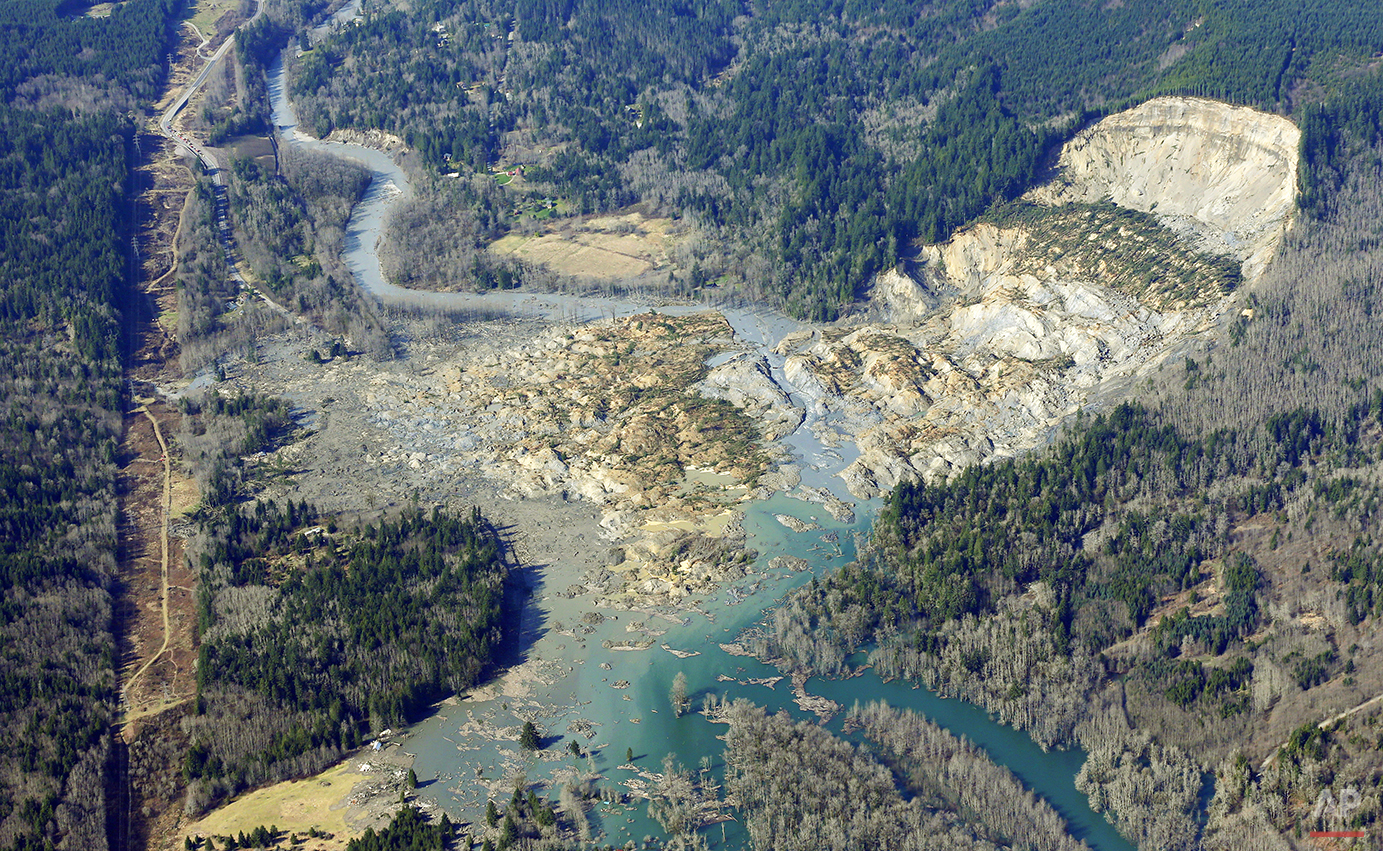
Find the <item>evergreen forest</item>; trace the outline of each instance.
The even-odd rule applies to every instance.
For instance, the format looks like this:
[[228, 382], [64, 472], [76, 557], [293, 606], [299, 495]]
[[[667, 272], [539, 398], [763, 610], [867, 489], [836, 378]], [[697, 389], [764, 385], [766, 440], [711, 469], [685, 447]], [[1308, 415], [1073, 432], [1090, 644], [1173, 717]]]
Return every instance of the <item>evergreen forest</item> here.
[[0, 848], [106, 848], [112, 742], [109, 733], [117, 700], [112, 612], [116, 578], [116, 463], [120, 424], [130, 213], [128, 172], [134, 127], [121, 110], [152, 95], [163, 76], [162, 62], [173, 3], [162, 0], [131, 0], [103, 19], [76, 18], [59, 2], [17, 0], [0, 4], [0, 333], [5, 337], [0, 382], [4, 415], [0, 430], [0, 721], [8, 732], [0, 746]]
[[347, 531], [320, 525], [316, 510], [306, 503], [256, 501], [251, 505], [228, 504], [203, 516], [200, 555], [198, 696], [183, 773], [190, 782], [188, 804], [199, 811], [226, 795], [273, 780], [306, 775], [326, 767], [360, 745], [367, 734], [403, 725], [437, 700], [473, 685], [489, 666], [500, 637], [504, 566], [497, 540], [477, 510], [464, 519], [418, 509]]
[[[1024, 191], [1042, 174], [1049, 154], [1072, 132], [1099, 117], [1161, 94], [1197, 95], [1293, 115], [1308, 114], [1306, 185], [1326, 181], [1337, 112], [1313, 111], [1326, 93], [1352, 90], [1383, 45], [1383, 30], [1372, 4], [1356, 0], [1236, 4], [1173, 0], [1011, 2], [857, 3], [848, 0], [657, 2], [638, 5], [580, 0], [425, 0], [406, 8], [385, 3], [301, 56], [290, 74], [301, 120], [319, 136], [335, 128], [380, 129], [399, 135], [432, 170], [487, 176], [496, 168], [524, 167], [524, 179], [483, 197], [486, 217], [522, 234], [559, 226], [561, 217], [636, 208], [693, 224], [701, 236], [696, 249], [663, 283], [675, 292], [766, 301], [802, 318], [832, 320], [855, 301], [874, 275]], [[468, 256], [433, 287], [483, 287]]]

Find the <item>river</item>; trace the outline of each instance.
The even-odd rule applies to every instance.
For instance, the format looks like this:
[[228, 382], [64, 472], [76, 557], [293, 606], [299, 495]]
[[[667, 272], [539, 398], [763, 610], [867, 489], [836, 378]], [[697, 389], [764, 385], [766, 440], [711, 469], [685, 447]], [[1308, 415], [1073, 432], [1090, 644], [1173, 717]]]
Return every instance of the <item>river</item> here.
[[[727, 654], [720, 646], [754, 624], [790, 590], [852, 558], [854, 535], [867, 533], [878, 503], [858, 503], [856, 523], [837, 523], [821, 507], [779, 495], [748, 505], [744, 520], [750, 546], [760, 552], [759, 573], [730, 586], [683, 620], [620, 611], [601, 623], [581, 623], [592, 612], [589, 603], [557, 594], [572, 577], [544, 576], [529, 613], [539, 636], [525, 651], [527, 680], [507, 681], [502, 689], [446, 705], [412, 729], [406, 747], [415, 754], [422, 795], [465, 821], [477, 820], [489, 795], [497, 796], [521, 772], [529, 781], [557, 781], [593, 767], [608, 785], [634, 778], [634, 772], [619, 767], [632, 749], [636, 768], [657, 772], [666, 753], [694, 772], [705, 763], [717, 777], [722, 769], [720, 731], [696, 711], [704, 694], [747, 698], [774, 711], [785, 709], [802, 718], [785, 679], [772, 687], [749, 680], [771, 680], [778, 672], [752, 659]], [[412, 292], [385, 281], [375, 250], [390, 206], [409, 192], [406, 174], [387, 154], [357, 145], [317, 140], [301, 132], [286, 93], [282, 57], [268, 71], [273, 118], [282, 142], [365, 164], [375, 178], [346, 229], [346, 263], [361, 286], [383, 302], [501, 310], [570, 321], [631, 314], [650, 307], [636, 300], [506, 292], [481, 295]], [[1131, 851], [1133, 846], [1092, 810], [1073, 782], [1084, 756], [1078, 751], [1044, 752], [1022, 733], [993, 721], [983, 709], [868, 673], [845, 682], [809, 680], [807, 690], [846, 705], [877, 699], [914, 710], [977, 744], [1062, 813], [1074, 835], [1100, 851]], [[819, 414], [810, 412], [807, 422], [784, 441], [797, 458], [805, 485], [827, 488], [852, 503], [836, 474], [854, 459], [849, 448], [832, 449], [815, 440], [811, 428]], [[767, 311], [723, 310], [738, 335], [764, 353], [779, 384], [792, 391], [772, 346], [786, 333], [806, 326]], [[595, 816], [608, 844], [662, 835], [641, 807], [600, 807]], [[523, 719], [536, 719], [552, 747], [531, 756], [516, 751], [516, 730]], [[678, 672], [686, 675], [693, 711], [679, 718], [670, 711], [669, 689]], [[748, 843], [736, 821], [705, 831], [714, 846], [739, 849]], [[811, 570], [796, 574], [770, 573], [766, 562], [779, 554], [806, 558]], [[774, 518], [779, 513], [817, 521], [820, 531], [791, 532]], [[618, 650], [613, 645], [648, 634], [655, 642], [645, 650]], [[577, 758], [565, 749], [575, 740], [589, 756]], [[705, 306], [658, 307], [663, 312], [689, 312]], [[347, 21], [360, 8], [357, 1], [338, 20]], [[823, 539], [834, 532], [840, 546]]]

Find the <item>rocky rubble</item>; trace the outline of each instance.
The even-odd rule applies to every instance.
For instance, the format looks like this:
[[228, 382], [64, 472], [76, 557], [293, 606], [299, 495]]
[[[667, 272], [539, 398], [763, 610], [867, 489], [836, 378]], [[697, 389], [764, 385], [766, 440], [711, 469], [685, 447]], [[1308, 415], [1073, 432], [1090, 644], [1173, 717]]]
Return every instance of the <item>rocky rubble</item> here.
[[[707, 399], [694, 392], [706, 360], [723, 348], [711, 341], [731, 336], [722, 318], [712, 313], [686, 317], [637, 316], [606, 326], [548, 330], [508, 350], [467, 349], [421, 376], [377, 375], [362, 401], [373, 425], [407, 438], [399, 444], [423, 445], [408, 454], [408, 466], [420, 470], [444, 457], [446, 465], [469, 465], [510, 489], [514, 496], [567, 495], [604, 506], [604, 525], [614, 537], [643, 521], [688, 519], [721, 502], [722, 490], [686, 488], [686, 470], [693, 465], [723, 474], [740, 483], [766, 471], [770, 459], [758, 450], [755, 424], [731, 405]], [[430, 435], [440, 452], [424, 452]]]
[[378, 481], [399, 481], [434, 495], [458, 479], [491, 481], [508, 498], [582, 501], [598, 509], [598, 536], [621, 545], [562, 594], [592, 594], [607, 607], [683, 606], [749, 570], [736, 505], [778, 491], [820, 506], [839, 521], [853, 521], [853, 507], [819, 484], [835, 471], [855, 497], [874, 498], [904, 479], [945, 477], [970, 464], [1014, 455], [1046, 440], [1065, 419], [1106, 389], [1147, 374], [1190, 336], [1211, 328], [1241, 280], [1250, 286], [1290, 214], [1295, 175], [1295, 129], [1281, 119], [1206, 101], [1162, 99], [1107, 120], [1079, 135], [1062, 155], [1059, 176], [1020, 205], [921, 250], [913, 263], [878, 276], [866, 308], [836, 325], [766, 334], [772, 345], [759, 347], [737, 339], [726, 316], [713, 312], [671, 317], [653, 312], [587, 325], [482, 323], [455, 346], [423, 346], [396, 368], [339, 359], [321, 365], [296, 359], [260, 389], [295, 399], [322, 421], [359, 422], [359, 438], [314, 445], [319, 468], [342, 475], [364, 464]]
[[706, 379], [693, 389], [708, 398], [722, 399], [742, 409], [759, 421], [764, 436], [770, 440], [777, 440], [792, 433], [803, 423], [804, 410], [793, 404], [789, 397], [773, 379], [764, 357], [746, 353], [736, 355], [728, 362], [712, 369]]
[[[876, 497], [903, 479], [947, 477], [966, 465], [1015, 454], [1041, 442], [1101, 388], [1153, 370], [1183, 339], [1212, 327], [1239, 277], [1250, 284], [1275, 249], [1291, 211], [1296, 171], [1297, 129], [1284, 119], [1205, 100], [1162, 98], [1107, 119], [1079, 135], [1062, 152], [1057, 179], [1029, 194], [1026, 203], [1043, 208], [966, 228], [944, 244], [924, 247], [911, 274], [895, 269], [875, 281], [871, 305], [852, 323], [787, 336], [778, 344], [788, 384], [809, 405], [824, 443], [854, 443], [860, 453], [841, 474], [852, 495]], [[1118, 214], [1120, 207], [1150, 215]]]
[[621, 544], [561, 595], [593, 594], [606, 607], [683, 606], [751, 570], [736, 506], [762, 489], [777, 452], [761, 435], [781, 422], [790, 432], [803, 415], [735, 339], [725, 319], [715, 312], [672, 317], [651, 313], [596, 324], [573, 327], [487, 323], [457, 346], [420, 346], [412, 358], [391, 368], [342, 357], [321, 365], [299, 356], [279, 361], [273, 370], [255, 369], [265, 391], [288, 395], [314, 414], [318, 430], [337, 418], [359, 421], [358, 455], [338, 437], [309, 450], [300, 445], [283, 449], [281, 462], [291, 468], [304, 461], [303, 451], [330, 453], [434, 498], [449, 491], [453, 479], [487, 479], [509, 499], [581, 501], [598, 507], [600, 536]]

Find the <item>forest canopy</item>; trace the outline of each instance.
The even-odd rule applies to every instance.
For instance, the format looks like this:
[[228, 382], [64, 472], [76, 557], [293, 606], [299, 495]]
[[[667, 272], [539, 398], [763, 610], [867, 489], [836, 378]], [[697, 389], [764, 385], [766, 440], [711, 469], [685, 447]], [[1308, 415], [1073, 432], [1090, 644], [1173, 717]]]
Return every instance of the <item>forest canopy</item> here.
[[122, 335], [119, 305], [123, 294], [127, 224], [122, 215], [130, 125], [107, 112], [76, 118], [0, 105], [0, 332], [6, 340], [0, 360], [0, 555], [0, 723], [15, 733], [0, 743], [0, 830], [20, 844], [56, 834], [98, 848], [104, 841], [105, 763], [110, 751], [107, 733], [115, 703], [114, 648], [111, 625], [116, 540], [115, 463], [121, 397]]
[[0, 844], [7, 848], [107, 848], [108, 775], [114, 750], [109, 732], [118, 700], [112, 616], [116, 581], [116, 468], [125, 344], [122, 310], [127, 294], [132, 124], [122, 111], [153, 97], [162, 79], [170, 17], [178, 4], [169, 0], [128, 0], [102, 18], [80, 16], [82, 9], [54, 0], [8, 0], [0, 4], [0, 332], [6, 341], [0, 360], [0, 588], [0, 723], [11, 732], [0, 745]]
[[[367, 733], [404, 724], [436, 699], [473, 685], [490, 664], [499, 640], [504, 567], [498, 541], [477, 510], [458, 518], [438, 509], [425, 513], [418, 508], [346, 531], [320, 525], [316, 510], [307, 503], [256, 501], [243, 506], [232, 500], [203, 514], [200, 565], [198, 690], [197, 711], [191, 719], [192, 743], [182, 770], [190, 781], [189, 802], [195, 810], [245, 787], [319, 770], [360, 744]], [[236, 736], [228, 734], [232, 719], [250, 719]]]
[[153, 97], [164, 72], [163, 62], [168, 40], [168, 20], [181, 4], [176, 0], [133, 0], [115, 5], [108, 17], [84, 17], [82, 5], [66, 0], [6, 0], [0, 4], [0, 98], [11, 103], [17, 98], [42, 107], [56, 105], [87, 110], [115, 105], [123, 109]]
[[[715, 281], [806, 318], [831, 319], [852, 302], [875, 273], [1030, 187], [1051, 147], [1090, 120], [1160, 94], [1200, 95], [1285, 113], [1296, 113], [1337, 87], [1383, 49], [1383, 33], [1373, 3], [1275, 0], [1250, 5], [1136, 0], [1118, 4], [1057, 0], [1027, 4], [958, 0], [936, 3], [653, 1], [633, 12], [606, 1], [424, 0], [408, 8], [386, 6], [305, 54], [291, 75], [303, 122], [319, 134], [340, 126], [397, 133], [438, 171], [527, 167], [522, 185], [482, 200], [509, 228], [529, 218], [605, 212], [640, 203], [650, 213], [685, 217], [709, 234], [694, 276], [669, 282], [686, 290]], [[470, 269], [457, 267], [456, 286], [469, 286]], [[531, 199], [555, 197], [556, 207], [532, 204]]]

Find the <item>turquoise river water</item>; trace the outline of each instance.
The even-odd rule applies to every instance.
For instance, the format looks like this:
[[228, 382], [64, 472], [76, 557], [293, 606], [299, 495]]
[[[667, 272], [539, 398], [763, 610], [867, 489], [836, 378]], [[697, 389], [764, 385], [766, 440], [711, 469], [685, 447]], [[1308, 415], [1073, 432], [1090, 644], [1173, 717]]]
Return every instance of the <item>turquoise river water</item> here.
[[[696, 711], [705, 693], [747, 700], [809, 718], [795, 706], [787, 679], [770, 686], [748, 682], [778, 676], [778, 672], [750, 658], [730, 655], [720, 647], [757, 622], [794, 587], [845, 563], [853, 554], [854, 534], [866, 534], [877, 504], [857, 503], [858, 521], [849, 525], [835, 522], [821, 507], [779, 495], [743, 506], [750, 546], [760, 552], [759, 573], [739, 581], [701, 604], [702, 613], [675, 619], [628, 612], [607, 612], [604, 623], [583, 627], [578, 620], [592, 610], [588, 603], [559, 596], [555, 577], [537, 588], [529, 609], [538, 637], [524, 651], [527, 676], [441, 706], [436, 714], [415, 726], [404, 744], [415, 760], [423, 796], [465, 821], [478, 819], [489, 796], [503, 803], [517, 776], [555, 783], [593, 767], [608, 786], [636, 778], [636, 772], [623, 767], [627, 748], [635, 753], [635, 769], [657, 772], [666, 753], [694, 772], [706, 763], [714, 776], [723, 769], [721, 731]], [[917, 711], [974, 742], [1060, 811], [1074, 835], [1099, 851], [1131, 851], [1132, 846], [1092, 809], [1072, 781], [1084, 757], [1079, 751], [1044, 752], [1023, 734], [993, 721], [983, 709], [868, 673], [842, 682], [810, 680], [806, 691], [849, 705], [876, 700]], [[375, 250], [390, 205], [409, 191], [406, 175], [385, 153], [354, 145], [316, 141], [297, 130], [280, 61], [269, 73], [274, 118], [281, 140], [364, 163], [376, 177], [365, 199], [353, 213], [347, 233], [347, 264], [363, 287], [382, 300], [510, 308], [572, 320], [631, 313], [643, 306], [628, 302], [507, 294], [483, 298], [459, 294], [422, 294], [400, 289], [383, 280]], [[826, 417], [784, 379], [781, 358], [770, 350], [785, 332], [802, 326], [784, 317], [760, 312], [725, 311], [740, 338], [759, 348], [780, 384], [809, 412], [807, 423], [783, 443], [799, 460], [805, 485], [825, 486], [849, 500], [834, 473], [851, 460], [849, 447], [833, 449], [819, 445], [809, 427]], [[597, 810], [601, 844], [627, 843], [662, 834], [641, 804]], [[522, 720], [533, 720], [547, 732], [546, 749], [537, 754], [521, 754], [514, 743]], [[748, 841], [735, 820], [705, 830], [717, 848], [744, 849]], [[671, 712], [668, 693], [678, 672], [686, 675], [693, 711], [678, 718]], [[767, 561], [782, 554], [807, 559], [811, 569], [794, 574], [768, 572]], [[780, 513], [817, 521], [821, 531], [791, 532], [773, 517]], [[606, 645], [647, 635], [655, 640], [646, 650], [620, 650]], [[577, 759], [566, 751], [569, 740], [576, 740], [589, 757]], [[829, 531], [838, 534], [839, 545], [822, 540]], [[829, 726], [839, 733], [839, 716]]]

